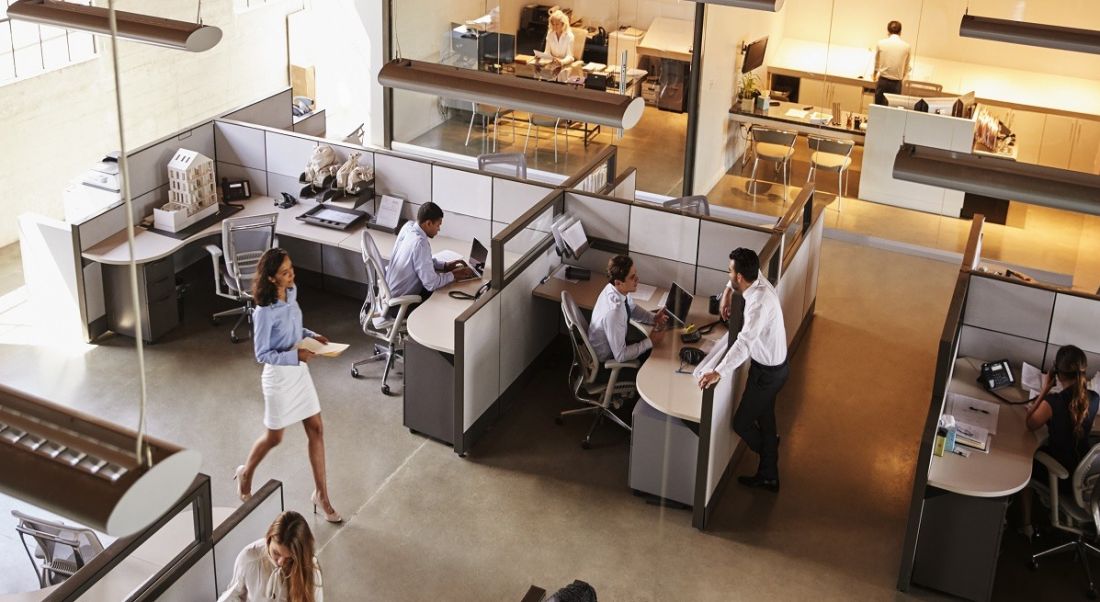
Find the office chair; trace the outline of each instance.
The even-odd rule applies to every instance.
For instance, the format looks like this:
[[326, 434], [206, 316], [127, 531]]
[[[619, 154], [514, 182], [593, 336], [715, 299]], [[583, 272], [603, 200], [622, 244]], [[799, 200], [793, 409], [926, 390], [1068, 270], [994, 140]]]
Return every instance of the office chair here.
[[750, 183], [752, 187], [752, 195], [755, 200], [756, 192], [756, 172], [760, 159], [774, 163], [777, 170], [782, 169], [783, 174], [784, 193], [783, 198], [786, 202], [788, 193], [790, 160], [794, 153], [794, 146], [797, 139], [797, 133], [792, 131], [778, 130], [755, 126], [749, 131], [753, 141], [754, 160]]
[[561, 293], [561, 307], [573, 350], [573, 361], [568, 375], [570, 389], [574, 400], [586, 406], [578, 409], [562, 411], [554, 422], [561, 425], [565, 416], [577, 414], [595, 413], [595, 417], [582, 443], [582, 448], [587, 449], [591, 447], [592, 434], [596, 427], [605, 417], [630, 432], [631, 428], [610, 410], [613, 406], [618, 407], [623, 399], [628, 399], [636, 395], [635, 382], [618, 380], [620, 371], [625, 368], [637, 369], [640, 364], [637, 360], [622, 362], [611, 360], [604, 362], [602, 368], [611, 371], [601, 373], [599, 361], [588, 339], [588, 324], [568, 290]]
[[513, 175], [517, 178], [526, 179], [527, 175], [527, 169], [526, 156], [521, 153], [516, 153], [500, 153], [484, 154], [478, 155], [478, 168], [482, 171], [494, 171], [508, 175]]
[[705, 195], [693, 195], [671, 199], [662, 203], [663, 207], [680, 211], [685, 214], [704, 216], [710, 216], [709, 201]]
[[[1031, 558], [1030, 565], [1033, 570], [1038, 569], [1038, 559], [1068, 551], [1074, 551], [1084, 569], [1088, 583], [1088, 597], [1095, 600], [1097, 593], [1088, 560], [1089, 553], [1100, 555], [1100, 548], [1096, 546], [1100, 525], [1100, 443], [1092, 447], [1078, 464], [1072, 474], [1050, 455], [1042, 451], [1036, 453], [1036, 459], [1048, 468], [1049, 480], [1046, 484], [1033, 479], [1029, 485], [1038, 492], [1040, 499], [1051, 508], [1051, 525], [1056, 529], [1077, 536], [1073, 540], [1035, 554]], [[1072, 497], [1060, 495], [1059, 481], [1072, 478]]]
[[846, 194], [847, 184], [846, 174], [852, 163], [851, 155], [854, 148], [854, 142], [849, 140], [843, 140], [813, 136], [808, 136], [808, 143], [811, 150], [810, 169], [807, 179], [808, 183], [811, 179], [816, 185], [816, 172], [820, 170], [838, 173], [837, 209], [839, 213], [842, 209], [842, 198]]
[[[221, 222], [222, 236], [222, 248], [212, 244], [205, 247], [213, 261], [215, 291], [217, 295], [242, 304], [243, 306], [213, 314], [211, 321], [216, 326], [220, 318], [235, 315], [240, 315], [230, 332], [230, 339], [234, 344], [240, 341], [236, 331], [246, 321], [251, 337], [253, 304], [250, 289], [261, 256], [266, 251], [277, 246], [276, 223], [278, 214], [272, 213], [248, 217], [228, 218]], [[225, 267], [224, 274], [222, 268], [223, 258]]]
[[[536, 114], [531, 114], [529, 118], [524, 147], [524, 155], [526, 154], [528, 145], [531, 135], [531, 127], [535, 126], [535, 136], [536, 140], [535, 153], [537, 155], [540, 140], [539, 135], [541, 127], [553, 128], [554, 156], [556, 164], [558, 161], [558, 131], [562, 120], [556, 117]], [[565, 152], [568, 157], [568, 133], [566, 130], [565, 143]]]
[[[34, 517], [12, 509], [11, 513], [18, 521], [16, 528], [29, 558], [34, 568], [41, 588], [63, 582], [104, 550], [96, 533], [90, 529], [70, 526], [63, 523]], [[27, 541], [28, 536], [36, 542], [33, 553]]]
[[[472, 111], [465, 146], [469, 145], [472, 133], [472, 129], [476, 118], [481, 118], [482, 128], [487, 131], [491, 120], [493, 127], [493, 138], [492, 151], [496, 153], [497, 143], [497, 133], [500, 117], [511, 115], [512, 110], [474, 102], [472, 105]], [[514, 144], [515, 138], [515, 123], [512, 119], [512, 138]]]
[[[368, 292], [359, 314], [360, 324], [365, 334], [379, 341], [375, 346], [375, 352], [371, 357], [352, 363], [351, 376], [359, 378], [358, 366], [366, 363], [385, 359], [386, 363], [382, 377], [381, 391], [386, 395], [390, 395], [390, 388], [386, 381], [390, 370], [396, 358], [403, 358], [399, 349], [399, 343], [405, 332], [405, 320], [412, 305], [422, 302], [420, 295], [392, 296], [385, 279], [384, 261], [369, 231], [364, 229], [362, 233], [361, 248], [363, 260], [367, 273]], [[395, 307], [399, 307], [396, 316], [388, 317], [390, 310]]]

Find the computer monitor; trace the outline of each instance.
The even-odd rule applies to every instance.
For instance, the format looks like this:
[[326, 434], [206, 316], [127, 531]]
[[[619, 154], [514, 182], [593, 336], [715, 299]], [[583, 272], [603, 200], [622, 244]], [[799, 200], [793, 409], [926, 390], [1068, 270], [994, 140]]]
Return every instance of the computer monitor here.
[[488, 258], [488, 250], [479, 240], [475, 238], [472, 243], [470, 254], [471, 267], [475, 268], [479, 273], [483, 270]]
[[915, 110], [916, 103], [922, 99], [920, 97], [888, 93], [883, 93], [889, 107], [899, 107], [911, 110]]
[[664, 308], [669, 315], [678, 323], [683, 326], [687, 324], [688, 314], [693, 300], [693, 296], [685, 291], [677, 284], [673, 282], [665, 301]]
[[922, 99], [927, 103], [929, 113], [944, 115], [955, 115], [956, 111], [956, 105], [959, 105], [958, 110], [961, 114], [961, 103], [959, 98], [955, 97], [937, 97], [935, 98], [926, 98]]
[[514, 35], [491, 32], [482, 35], [479, 41], [479, 59], [481, 63], [500, 64], [510, 64], [515, 62], [516, 48], [516, 39]]
[[742, 73], [747, 73], [763, 65], [768, 40], [768, 36], [764, 36], [745, 47], [745, 56], [742, 67]]
[[551, 224], [551, 230], [558, 253], [563, 257], [579, 258], [588, 248], [588, 240], [581, 221], [577, 217], [565, 213]]

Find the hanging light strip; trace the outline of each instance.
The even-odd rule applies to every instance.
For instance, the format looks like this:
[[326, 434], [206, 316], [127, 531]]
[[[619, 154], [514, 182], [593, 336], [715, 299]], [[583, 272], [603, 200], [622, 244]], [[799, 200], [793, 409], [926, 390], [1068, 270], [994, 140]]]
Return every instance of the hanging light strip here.
[[113, 536], [125, 536], [140, 530], [160, 516], [182, 496], [197, 475], [201, 460], [199, 453], [148, 437], [143, 438], [143, 460], [139, 462], [133, 452], [137, 442], [137, 433], [59, 405], [36, 398], [0, 385], [0, 492]]
[[[200, 24], [121, 11], [115, 11], [118, 35], [121, 38], [166, 47], [194, 52], [201, 52], [213, 48], [221, 39], [222, 33], [219, 28]], [[85, 31], [102, 35], [110, 35], [109, 8], [89, 6], [55, 0], [17, 0], [7, 8], [8, 16], [13, 19], [57, 27]]]
[[445, 65], [405, 59], [396, 59], [382, 67], [378, 75], [378, 82], [384, 86], [534, 113], [625, 129], [635, 127], [645, 111], [643, 99], [570, 85], [502, 75]]
[[693, 0], [698, 3], [711, 4], [773, 12], [781, 10], [785, 0]]
[[1019, 162], [1009, 159], [989, 157], [904, 143], [896, 154], [892, 176], [897, 179], [1007, 200], [1011, 200], [1093, 215], [1100, 215], [1100, 176], [1091, 174]]
[[965, 37], [1086, 53], [1100, 54], [1100, 31], [1082, 29], [970, 15], [966, 14], [962, 17], [959, 33], [961, 37]]

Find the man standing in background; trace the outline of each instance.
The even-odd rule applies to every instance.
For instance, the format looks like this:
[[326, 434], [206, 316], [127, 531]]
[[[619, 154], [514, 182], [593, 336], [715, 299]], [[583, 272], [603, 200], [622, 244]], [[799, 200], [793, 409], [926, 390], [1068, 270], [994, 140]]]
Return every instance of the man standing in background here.
[[887, 105], [884, 93], [900, 94], [902, 90], [902, 80], [906, 78], [911, 68], [911, 46], [899, 37], [903, 27], [899, 21], [889, 21], [887, 28], [889, 36], [881, 40], [877, 44], [875, 56], [875, 74], [876, 80], [875, 105]]

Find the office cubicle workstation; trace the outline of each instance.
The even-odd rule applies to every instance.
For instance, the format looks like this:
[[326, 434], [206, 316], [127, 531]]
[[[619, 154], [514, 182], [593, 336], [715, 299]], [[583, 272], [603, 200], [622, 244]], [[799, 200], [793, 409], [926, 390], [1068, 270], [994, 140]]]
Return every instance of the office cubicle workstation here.
[[[897, 588], [919, 585], [973, 600], [988, 600], [992, 593], [1006, 509], [1012, 496], [1027, 486], [1032, 476], [1032, 459], [1041, 442], [1040, 434], [1025, 429], [1026, 403], [1034, 393], [1020, 387], [1023, 362], [1045, 371], [1051, 369], [1058, 348], [1072, 343], [1086, 353], [1091, 373], [1100, 362], [1099, 296], [1073, 289], [1071, 277], [984, 259], [981, 254], [984, 220], [978, 215], [974, 221], [939, 344], [931, 402], [922, 432]], [[998, 405], [999, 409], [986, 452], [972, 451], [967, 458], [953, 453], [934, 454], [934, 444], [941, 416], [952, 413], [953, 397], [959, 395]], [[977, 384], [982, 363], [1007, 359], [1018, 383], [992, 393]]]

